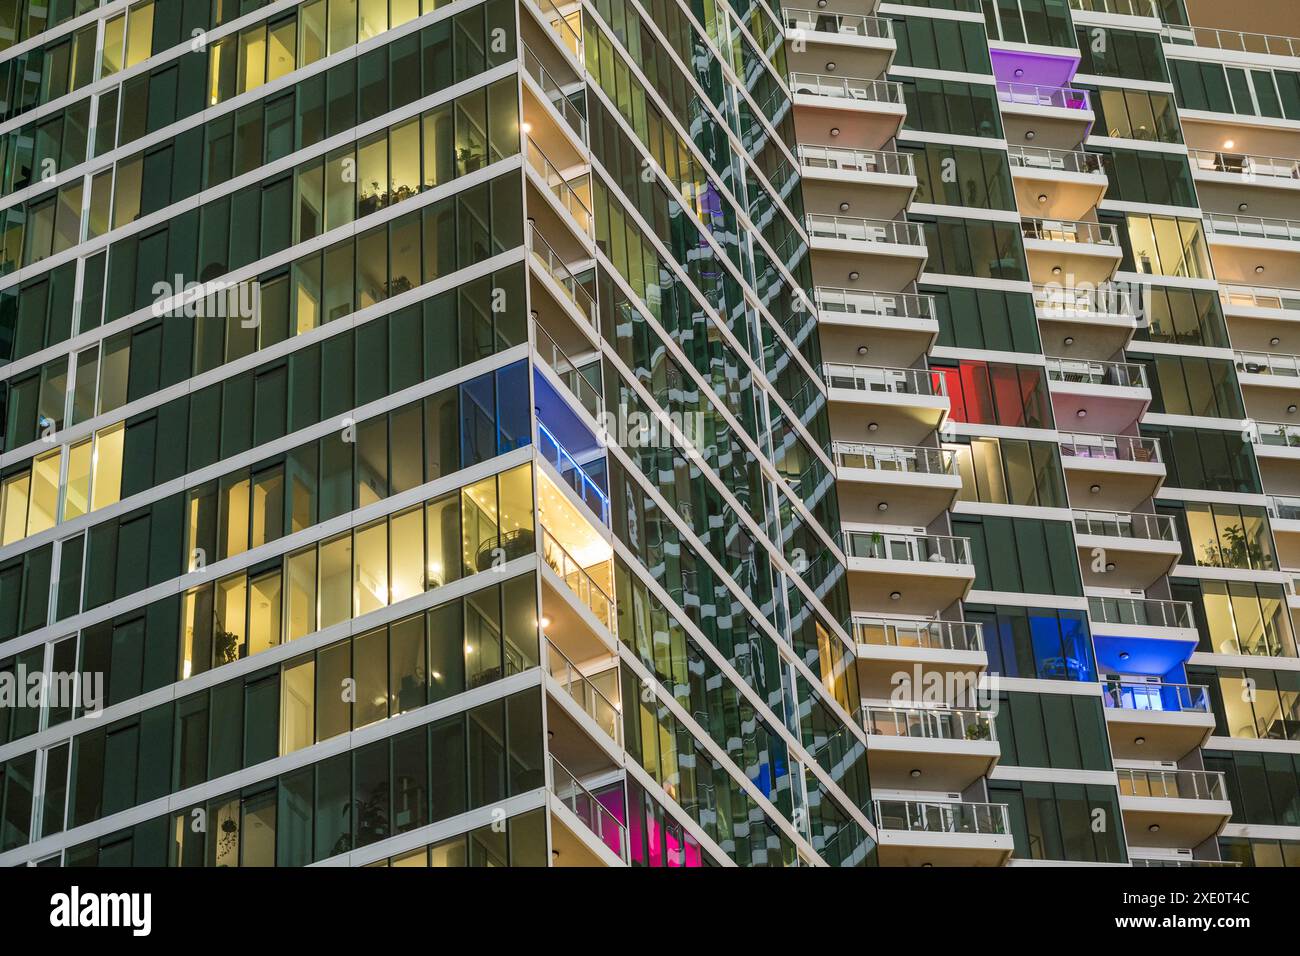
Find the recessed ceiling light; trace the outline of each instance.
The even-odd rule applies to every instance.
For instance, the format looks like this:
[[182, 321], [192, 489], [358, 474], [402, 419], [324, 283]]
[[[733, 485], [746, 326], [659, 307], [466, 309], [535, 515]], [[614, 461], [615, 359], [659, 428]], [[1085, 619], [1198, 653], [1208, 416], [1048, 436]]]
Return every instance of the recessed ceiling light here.
[[847, 201], [843, 201], [839, 204], [839, 208], [841, 212], [847, 211], [850, 207], [850, 203]]
[[1074, 336], [1066, 336], [1063, 341], [1065, 346], [1072, 346], [1074, 343]]
[[1229, 139], [1224, 141], [1223, 148], [1226, 149], [1232, 149], [1235, 145], [1235, 140]]
[[1025, 133], [1025, 140], [1033, 140], [1037, 133], [1033, 130], [1027, 130]]
[[530, 133], [532, 128], [529, 122], [526, 121], [521, 124], [521, 128], [522, 132], [526, 134]]
[[897, 591], [890, 592], [890, 599], [894, 601], [898, 601], [901, 597], [901, 592]]
[[1275, 336], [1270, 339], [1270, 345], [1275, 347], [1280, 344], [1280, 338]]
[[1098, 494], [1102, 487], [1098, 484], [1092, 484], [1089, 489], [1091, 494]]
[[1248, 208], [1248, 202], [1241, 202], [1238, 206], [1239, 212], [1245, 212]]
[[1024, 73], [1023, 68], [1015, 68], [1014, 75], [1018, 78], [1023, 77]]
[[1144, 736], [1139, 736], [1134, 739], [1134, 743], [1139, 746], [1144, 745], [1146, 741]]
[[827, 61], [826, 66], [827, 71], [832, 72], [837, 69], [837, 65], [835, 61]]
[[1076, 411], [1076, 417], [1081, 419], [1086, 418], [1088, 410], [1081, 408]]
[[1287, 408], [1288, 413], [1293, 414], [1297, 411], [1297, 404], [1290, 404]]
[[1157, 833], [1161, 830], [1159, 824], [1152, 823], [1148, 828], [1149, 832], [1153, 833]]
[[1114, 571], [1116, 566], [1113, 562], [1106, 563], [1106, 572], [1110, 572]]
[[832, 127], [829, 132], [831, 136], [836, 136], [840, 135], [840, 129], [837, 127]]
[[1126, 661], [1130, 659], [1130, 653], [1126, 651], [1121, 651], [1118, 656], [1121, 661]]
[[869, 349], [868, 345], [859, 345], [857, 348], [857, 353], [860, 355], [866, 355]]
[[910, 776], [913, 778], [919, 778], [921, 775], [921, 770], [915, 768], [910, 771]]
[[850, 271], [848, 274], [848, 279], [851, 281], [857, 281], [859, 277], [859, 272], [855, 271]]
[[877, 506], [878, 511], [883, 512], [887, 511], [889, 507], [888, 502], [880, 501]]
[[1037, 201], [1041, 204], [1046, 203], [1048, 198], [1046, 194], [1038, 194]]
[[870, 422], [867, 426], [868, 432], [874, 432], [878, 430], [878, 423], [874, 422]]
[[1261, 274], [1265, 271], [1265, 267], [1262, 265], [1257, 265], [1254, 270], [1256, 274]]

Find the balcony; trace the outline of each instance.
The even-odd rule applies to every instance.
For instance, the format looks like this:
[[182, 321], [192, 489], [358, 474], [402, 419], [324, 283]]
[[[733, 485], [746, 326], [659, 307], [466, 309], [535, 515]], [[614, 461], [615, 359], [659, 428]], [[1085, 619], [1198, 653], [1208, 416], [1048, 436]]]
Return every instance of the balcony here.
[[875, 803], [879, 840], [878, 853], [881, 866], [999, 866], [1005, 863], [1014, 848], [1007, 806], [999, 803], [973, 803], [886, 799], [878, 799]]
[[620, 769], [623, 762], [623, 724], [619, 698], [619, 672], [616, 654], [608, 653], [586, 665], [587, 673], [570, 659], [550, 637], [543, 637], [548, 741], [548, 749], [565, 766], [583, 778], [591, 778]]
[[850, 522], [877, 521], [882, 513], [887, 513], [890, 520], [905, 525], [924, 527], [950, 507], [961, 489], [961, 478], [956, 469], [954, 454], [948, 449], [925, 447], [881, 445], [837, 441], [832, 443], [832, 455], [837, 467], [841, 518]]
[[[536, 19], [536, 23], [543, 28], [541, 32], [548, 34], [556, 49], [573, 62], [575, 67], [581, 64], [583, 55], [582, 20], [580, 8], [573, 6], [566, 12], [562, 12], [552, 0], [530, 0], [524, 5]], [[535, 35], [536, 30], [531, 29], [525, 32]]]
[[603, 395], [599, 386], [601, 371], [599, 356], [594, 354], [583, 363], [570, 357], [539, 322], [532, 325], [535, 331], [535, 351], [540, 361], [564, 387], [570, 398], [590, 416], [594, 423], [599, 422], [604, 411]]
[[1162, 30], [1162, 38], [1165, 43], [1180, 45], [1193, 45], [1209, 49], [1273, 56], [1300, 57], [1300, 39], [1286, 36], [1225, 30], [1195, 26], [1166, 25]]
[[988, 773], [996, 764], [1000, 751], [990, 713], [982, 710], [920, 707], [899, 707], [864, 704], [862, 710], [863, 725], [866, 729], [872, 784], [878, 788], [921, 788], [938, 791], [961, 792]]
[[1197, 644], [1197, 632], [1190, 602], [1137, 598], [1089, 596], [1089, 616], [1094, 637], [1135, 638], [1156, 638]]
[[537, 424], [537, 447], [540, 455], [553, 466], [559, 475], [594, 516], [607, 527], [610, 520], [610, 501], [602, 485], [593, 475], [604, 473], [603, 453], [594, 461], [580, 462], [561, 444], [551, 430], [539, 420]]
[[1107, 435], [1063, 432], [1058, 436], [1061, 458], [1071, 501], [1088, 502], [1105, 510], [1130, 511], [1157, 494], [1166, 476], [1166, 468], [1160, 456], [1159, 441], [1155, 438], [1121, 435]]
[[551, 624], [543, 626], [570, 659], [582, 663], [602, 657], [615, 649], [612, 550], [605, 528], [594, 523], [590, 511], [576, 504], [572, 493], [552, 479], [553, 469], [543, 466], [537, 469], [537, 489], [539, 536], [542, 561], [542, 614]]
[[1269, 494], [1285, 496], [1300, 495], [1300, 422], [1277, 422], [1248, 420], [1242, 434], [1252, 442], [1264, 490]]
[[1160, 20], [1160, 15], [1155, 0], [1070, 0], [1071, 11], [1089, 13], [1101, 13], [1122, 16], [1139, 17]]
[[1274, 351], [1300, 353], [1300, 293], [1290, 290], [1262, 287], [1227, 285], [1220, 287], [1220, 299], [1232, 342], [1239, 348], [1257, 351]]
[[1151, 398], [1143, 366], [1131, 363], [1067, 359], [1047, 357], [1046, 366], [1056, 423], [1063, 424], [1072, 422], [1079, 426], [1086, 425], [1102, 434], [1119, 434], [1132, 430], [1148, 408]]
[[806, 211], [817, 214], [834, 213], [846, 201], [853, 212], [871, 218], [888, 220], [907, 208], [917, 187], [912, 154], [884, 150], [868, 150], [806, 144], [800, 143], [796, 149], [801, 170], [804, 204]]
[[1182, 553], [1172, 517], [1162, 514], [1086, 511], [1075, 511], [1073, 520], [1076, 542], [1085, 586], [1143, 590], [1171, 571]]
[[1214, 729], [1215, 719], [1210, 707], [1208, 687], [1199, 685], [1118, 680], [1103, 684], [1103, 701], [1113, 756], [1122, 760], [1150, 760], [1177, 761], [1194, 749], [1203, 745]]
[[579, 74], [571, 62], [560, 58], [554, 49], [540, 42], [531, 45], [526, 37], [521, 40], [523, 87], [523, 116], [531, 128], [530, 135], [534, 136], [549, 154], [565, 159], [581, 157], [588, 141], [585, 113], [585, 91]]
[[1233, 356], [1248, 416], [1253, 419], [1280, 420], [1288, 417], [1300, 397], [1300, 356], [1268, 352], [1254, 352], [1236, 351]]
[[553, 755], [548, 754], [547, 775], [552, 826], [553, 866], [617, 866], [629, 864], [629, 845], [626, 829], [621, 819], [623, 811], [622, 783], [594, 787], [595, 792]]
[[[533, 185], [537, 195], [548, 197], [552, 201], [551, 220], [564, 223], [581, 241], [593, 242], [594, 220], [590, 209], [591, 195], [590, 175], [584, 164], [580, 171], [567, 176], [552, 162], [534, 139], [528, 135], [525, 143], [526, 167], [529, 172], [529, 182]], [[540, 210], [530, 201], [529, 212], [535, 218]]]
[[1074, 286], [1096, 285], [1110, 280], [1123, 257], [1116, 228], [1112, 225], [1094, 222], [1027, 218], [1022, 220], [1022, 234], [1031, 277], [1036, 284], [1047, 284], [1055, 280], [1065, 281]]
[[848, 567], [851, 606], [866, 609], [885, 609], [904, 614], [925, 614], [943, 610], [969, 593], [976, 576], [968, 539], [963, 537], [879, 531], [844, 530], [841, 536]]
[[906, 113], [901, 84], [893, 81], [797, 71], [789, 73], [789, 84], [795, 109], [795, 130], [797, 142], [872, 150], [882, 148], [897, 136]]
[[1022, 215], [1055, 219], [1076, 220], [1095, 209], [1105, 194], [1108, 182], [1100, 154], [1070, 149], [1055, 149], [1046, 147], [1010, 145], [1008, 155], [1019, 209]]
[[1087, 91], [1068, 87], [999, 81], [996, 90], [1001, 109], [1006, 138], [1009, 144], [1033, 143], [1039, 146], [1073, 149], [1087, 137], [1095, 118]]
[[[539, 229], [530, 226], [526, 233], [532, 294], [531, 303], [539, 318], [550, 330], [565, 329], [565, 336], [575, 332], [589, 342], [592, 348], [598, 347], [599, 339], [597, 328], [598, 317], [595, 300], [585, 283], [577, 278], [565, 258], [560, 255]], [[589, 259], [582, 259], [582, 268], [589, 268]]]
[[1267, 275], [1269, 281], [1288, 288], [1300, 285], [1300, 220], [1234, 215], [1206, 212], [1203, 216], [1207, 243], [1211, 246], [1215, 274], [1223, 282], [1230, 284], [1246, 284], [1261, 274]]
[[1120, 802], [1129, 846], [1141, 847], [1193, 848], [1221, 832], [1231, 813], [1223, 773], [1191, 770], [1159, 770], [1117, 769]]
[[902, 292], [862, 291], [833, 287], [818, 287], [813, 291], [819, 319], [822, 354], [828, 362], [853, 361], [865, 347], [874, 359], [891, 366], [908, 367], [927, 354], [937, 338], [938, 329], [933, 296]]
[[1097, 285], [1069, 286], [1055, 281], [1034, 286], [1033, 294], [1043, 347], [1049, 351], [1069, 351], [1080, 359], [1106, 359], [1128, 346], [1138, 325], [1138, 303], [1127, 287], [1112, 283], [1102, 283]]
[[834, 61], [837, 69], [857, 75], [874, 76], [883, 74], [890, 67], [896, 47], [891, 21], [884, 18], [820, 9], [815, 10], [784, 7], [783, 12], [786, 40], [786, 59], [790, 70], [822, 69], [828, 60]]
[[917, 445], [943, 423], [950, 406], [943, 378], [926, 369], [884, 368], [862, 365], [825, 364], [822, 369], [831, 405], [831, 433], [846, 440], [860, 438], [878, 438], [883, 443]]
[[878, 220], [844, 216], [808, 214], [804, 220], [813, 253], [813, 275], [817, 286], [836, 286], [848, 282], [865, 289], [908, 288], [919, 278], [927, 257], [924, 235], [918, 224], [902, 220]]
[[916, 684], [930, 674], [943, 678], [945, 688], [950, 689], [949, 699], [958, 700], [974, 694], [981, 674], [987, 666], [980, 623], [963, 621], [920, 620], [855, 615], [852, 624], [861, 690], [865, 696], [886, 699], [897, 689], [892, 677], [901, 671], [913, 672], [917, 675]]
[[1300, 567], [1300, 496], [1274, 496], [1269, 498], [1268, 507], [1271, 528], [1276, 546], [1278, 565], [1287, 568]]
[[1201, 209], [1236, 210], [1243, 204], [1279, 215], [1290, 217], [1300, 215], [1300, 161], [1290, 158], [1190, 148], [1189, 157]]

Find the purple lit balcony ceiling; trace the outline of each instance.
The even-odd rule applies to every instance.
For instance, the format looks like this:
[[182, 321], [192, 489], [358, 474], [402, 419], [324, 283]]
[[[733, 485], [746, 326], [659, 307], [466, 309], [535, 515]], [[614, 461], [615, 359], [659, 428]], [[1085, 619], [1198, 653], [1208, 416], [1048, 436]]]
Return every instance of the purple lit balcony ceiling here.
[[995, 49], [990, 51], [1000, 101], [1005, 104], [1020, 104], [1090, 111], [1091, 107], [1088, 92], [1071, 86], [1080, 61], [1079, 55], [1057, 55]]

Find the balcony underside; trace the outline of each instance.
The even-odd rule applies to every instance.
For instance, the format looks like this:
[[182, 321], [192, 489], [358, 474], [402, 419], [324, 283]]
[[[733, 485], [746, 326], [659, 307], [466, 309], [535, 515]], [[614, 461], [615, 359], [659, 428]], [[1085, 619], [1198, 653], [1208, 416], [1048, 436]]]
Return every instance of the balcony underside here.
[[900, 103], [832, 98], [794, 92], [796, 142], [857, 149], [879, 150], [897, 136], [907, 109]]
[[922, 615], [944, 610], [955, 601], [963, 599], [969, 592], [974, 582], [974, 566], [969, 564], [848, 557], [850, 600], [854, 611]]
[[1189, 711], [1172, 712], [1108, 707], [1105, 712], [1113, 757], [1123, 760], [1154, 760], [1177, 761], [1194, 749], [1203, 745], [1213, 731], [1216, 717], [1211, 713]]
[[1025, 237], [1024, 243], [1031, 279], [1037, 284], [1047, 284], [1052, 282], [1071, 281], [1076, 285], [1097, 284], [1110, 281], [1123, 257], [1119, 246], [1100, 243], [1059, 241]]
[[1084, 584], [1089, 587], [1144, 590], [1172, 570], [1181, 555], [1181, 548], [1178, 542], [1137, 538], [1126, 538], [1076, 533], [1075, 537]]
[[1009, 145], [1020, 145], [1072, 150], [1078, 148], [1093, 124], [1095, 117], [1092, 111], [1065, 108], [1001, 102], [1000, 106], [1006, 140]]
[[[1022, 166], [1012, 166], [1012, 172], [1018, 208], [1022, 215], [1048, 219], [1081, 220], [1096, 207], [1103, 197], [1107, 187], [1107, 177], [1101, 173], [1084, 173], [1059, 170], [1047, 170]], [[1039, 196], [1047, 197], [1040, 202]]]
[[[874, 173], [840, 169], [829, 169], [804, 165], [800, 169], [805, 210], [811, 214], [834, 215], [849, 215], [872, 219], [893, 219], [909, 205], [917, 186], [916, 176], [910, 174]], [[841, 209], [842, 202], [849, 202], [849, 209]]]
[[1082, 429], [1101, 434], [1125, 434], [1132, 432], [1132, 427], [1146, 412], [1151, 400], [1151, 392], [1145, 387], [1121, 386], [1059, 381], [1050, 381], [1049, 385], [1057, 427]]
[[944, 688], [969, 687], [984, 673], [988, 663], [987, 654], [982, 650], [955, 650], [940, 648], [869, 644], [859, 643], [856, 655], [860, 688], [864, 696], [886, 700], [897, 688], [901, 674], [914, 686], [924, 687], [929, 681], [942, 680]]
[[[830, 403], [830, 423], [832, 436], [839, 441], [911, 445], [920, 445], [944, 420], [950, 404], [946, 396], [919, 395], [856, 389], [830, 388], [828, 392]], [[874, 431], [869, 427], [873, 423], [877, 426]]]
[[1231, 813], [1231, 804], [1225, 800], [1206, 800], [1162, 797], [1141, 797], [1121, 795], [1120, 802], [1127, 840], [1131, 847], [1193, 848], [1221, 832]]
[[842, 520], [863, 523], [879, 520], [886, 512], [890, 521], [913, 527], [926, 527], [953, 504], [961, 487], [961, 477], [955, 474], [931, 474], [838, 466], [837, 470], [839, 503]]
[[[1040, 338], [1046, 354], [1064, 355], [1085, 360], [1105, 361], [1110, 359], [1131, 343], [1137, 324], [1135, 317], [1130, 315], [1078, 312], [1038, 312]], [[1074, 340], [1067, 344], [1066, 338]]]
[[908, 289], [919, 277], [926, 261], [926, 246], [907, 243], [879, 242], [818, 236], [810, 237], [814, 283], [819, 286], [840, 287], [856, 290], [902, 291]]
[[[1211, 253], [1216, 278], [1223, 284], [1252, 285], [1266, 282], [1269, 286], [1289, 289], [1300, 287], [1300, 241], [1245, 237], [1208, 232], [1206, 237]], [[1263, 272], [1255, 271], [1262, 266]]]
[[935, 833], [881, 830], [879, 834], [878, 855], [881, 866], [983, 866], [1002, 866], [1011, 855], [1014, 845], [1012, 835], [991, 835], [956, 833]]
[[855, 364], [864, 360], [859, 349], [865, 346], [871, 362], [887, 367], [908, 368], [929, 352], [938, 335], [938, 324], [934, 319], [856, 313], [823, 308], [819, 313], [819, 333], [823, 360], [828, 363]]
[[[1061, 459], [1066, 479], [1069, 497], [1074, 506], [1121, 512], [1131, 512], [1158, 493], [1166, 475], [1165, 465], [1160, 461], [1145, 462], [1063, 455]], [[1091, 488], [1099, 485], [1099, 490], [1094, 493]]]
[[[867, 737], [868, 759], [873, 787], [890, 788], [923, 787], [928, 790], [960, 793], [995, 767], [1000, 751], [997, 741], [937, 739], [871, 734]], [[920, 770], [920, 776], [913, 776], [913, 770]]]

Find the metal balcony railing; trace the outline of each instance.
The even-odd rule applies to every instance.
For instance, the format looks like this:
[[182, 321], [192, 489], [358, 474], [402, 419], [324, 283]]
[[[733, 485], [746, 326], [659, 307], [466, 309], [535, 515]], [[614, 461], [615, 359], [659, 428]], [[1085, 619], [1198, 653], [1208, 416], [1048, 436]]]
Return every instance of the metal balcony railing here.
[[827, 387], [863, 391], [934, 396], [947, 394], [944, 377], [926, 369], [907, 369], [828, 363], [823, 366], [823, 376]]
[[1120, 796], [1213, 800], [1228, 800], [1223, 772], [1211, 771], [1177, 770], [1172, 771], [1125, 769], [1117, 769]]
[[547, 671], [564, 689], [568, 694], [601, 728], [620, 748], [623, 744], [623, 731], [620, 706], [601, 692], [591, 680], [581, 673], [568, 657], [548, 638], [543, 638], [547, 652]]
[[1132, 436], [1071, 433], [1059, 433], [1060, 455], [1067, 457], [1140, 462], [1161, 462], [1159, 441], [1155, 438]]
[[996, 87], [996, 93], [1000, 102], [1007, 105], [1035, 106], [1061, 108], [1085, 111], [1090, 110], [1090, 100], [1087, 91], [1073, 88], [1044, 86], [1000, 81]]
[[983, 650], [982, 625], [977, 622], [955, 621], [894, 619], [881, 617], [854, 616], [852, 623], [854, 643], [880, 646], [921, 648], [941, 650], [978, 651]]
[[1111, 246], [1118, 245], [1118, 234], [1114, 225], [1085, 221], [1051, 220], [1030, 218], [1022, 220], [1022, 234], [1025, 238], [1058, 242]]
[[1294, 180], [1300, 178], [1300, 160], [1285, 158], [1196, 149], [1188, 151], [1193, 168], [1208, 171], [1237, 174], [1248, 180], [1258, 177]]
[[1206, 230], [1209, 234], [1249, 238], [1300, 241], [1300, 221], [1285, 219], [1222, 214], [1207, 212], [1203, 214]]
[[902, 84], [894, 81], [798, 72], [791, 72], [789, 85], [793, 95], [804, 94], [868, 102], [903, 104]]
[[863, 726], [868, 734], [873, 735], [934, 739], [996, 741], [993, 719], [989, 712], [975, 709], [961, 708], [910, 708], [864, 705], [861, 710]]
[[542, 268], [561, 288], [567, 297], [584, 317], [591, 328], [597, 328], [598, 318], [595, 300], [587, 290], [576, 278], [564, 262], [536, 228], [531, 226], [527, 231], [527, 246], [533, 258]]
[[1226, 306], [1230, 306], [1293, 310], [1300, 310], [1300, 291], [1233, 285], [1220, 286], [1220, 300]]
[[1270, 446], [1291, 447], [1300, 446], [1300, 426], [1294, 424], [1267, 422], [1253, 422], [1246, 432], [1250, 437], [1253, 443]]
[[1107, 385], [1119, 387], [1147, 387], [1144, 367], [1139, 364], [1103, 361], [1073, 360], [1048, 356], [1046, 363], [1049, 380], [1072, 383]]
[[935, 316], [934, 296], [930, 295], [896, 292], [858, 291], [848, 289], [818, 286], [814, 291], [816, 305], [820, 313], [843, 313], [933, 320]]
[[1207, 860], [1188, 858], [1144, 858], [1130, 857], [1131, 866], [1138, 867], [1238, 867], [1242, 864], [1238, 861]]
[[583, 143], [587, 143], [587, 124], [586, 119], [563, 90], [559, 83], [546, 69], [542, 62], [526, 43], [521, 40], [523, 70], [541, 89], [543, 93]]
[[541, 455], [553, 464], [562, 477], [580, 498], [604, 524], [608, 525], [610, 505], [608, 495], [584, 465], [577, 461], [542, 422], [537, 420], [538, 448]]
[[1103, 703], [1106, 708], [1135, 711], [1210, 713], [1209, 688], [1203, 685], [1172, 683], [1154, 683], [1118, 680], [1106, 682], [1103, 688]]
[[809, 236], [873, 243], [902, 244], [924, 246], [923, 234], [919, 224], [902, 220], [881, 220], [829, 215], [807, 214], [805, 222]]
[[1070, 150], [1033, 146], [1011, 145], [1007, 147], [1010, 164], [1013, 168], [1079, 173], [1104, 173], [1102, 155], [1079, 150]]
[[1268, 509], [1271, 517], [1283, 520], [1300, 520], [1300, 497], [1274, 496], [1269, 499]]
[[579, 818], [588, 829], [625, 863], [629, 860], [627, 832], [624, 824], [561, 763], [552, 754], [548, 754], [548, 766], [551, 792]]
[[1066, 313], [1080, 313], [1110, 315], [1135, 316], [1137, 312], [1134, 294], [1127, 288], [1114, 283], [1104, 283], [1093, 286], [1066, 287], [1058, 284], [1035, 284], [1033, 292], [1035, 307], [1040, 315], [1062, 315]]
[[1074, 529], [1076, 533], [1129, 539], [1171, 541], [1177, 541], [1175, 524], [1171, 516], [1162, 514], [1095, 511], [1077, 511], [1073, 512]]
[[1161, 30], [1164, 42], [1181, 45], [1190, 45], [1230, 51], [1295, 57], [1300, 56], [1300, 40], [1287, 36], [1252, 33], [1191, 26], [1167, 25]]
[[1252, 374], [1263, 374], [1284, 377], [1300, 377], [1300, 357], [1293, 354], [1237, 351], [1233, 354], [1237, 371]]
[[945, 475], [956, 475], [955, 456], [951, 450], [942, 448], [882, 445], [835, 441], [832, 445], [832, 456], [838, 466], [846, 468], [857, 468], [870, 470]]
[[1159, 19], [1160, 15], [1155, 0], [1070, 0], [1070, 6], [1072, 10], [1087, 12], [1107, 13], [1116, 15], [1137, 16]]
[[[559, 202], [569, 213], [588, 237], [592, 236], [594, 220], [588, 204], [583, 198], [582, 193], [590, 194], [590, 183], [585, 173], [568, 181], [531, 137], [526, 137], [526, 153], [529, 164], [543, 180]], [[574, 187], [576, 181], [579, 188]]]
[[565, 582], [570, 589], [607, 629], [613, 634], [613, 601], [605, 590], [596, 582], [595, 578], [569, 554], [550, 531], [542, 526], [542, 558]]
[[876, 174], [915, 175], [913, 154], [883, 150], [875, 151], [807, 144], [797, 144], [797, 155], [801, 166], [813, 169], [826, 169], [841, 172], [850, 172]]
[[[577, 60], [581, 61], [582, 57], [583, 43], [580, 31], [574, 28], [568, 17], [560, 11], [552, 0], [530, 0], [531, 4], [542, 14], [543, 19], [547, 21], [555, 32], [558, 40], [564, 49]], [[580, 13], [576, 15], [580, 21]]]
[[899, 561], [961, 564], [972, 564], [969, 538], [939, 535], [852, 531], [842, 531], [842, 540], [845, 554], [852, 558], [860, 558]]
[[580, 366], [570, 358], [539, 323], [533, 323], [537, 333], [536, 346], [538, 356], [561, 380], [576, 399], [594, 418], [599, 419], [604, 409], [602, 391], [583, 374], [585, 369], [594, 368], [598, 377], [600, 373], [599, 358], [594, 358], [584, 365]]
[[893, 38], [892, 21], [883, 18], [825, 10], [815, 10], [783, 7], [785, 28], [814, 32], [878, 38]]
[[1191, 629], [1195, 626], [1191, 602], [1149, 599], [1089, 596], [1089, 616], [1093, 623]]
[[1007, 805], [999, 803], [970, 803], [883, 799], [875, 801], [877, 823], [881, 829], [900, 831], [1005, 835], [1011, 833]]

